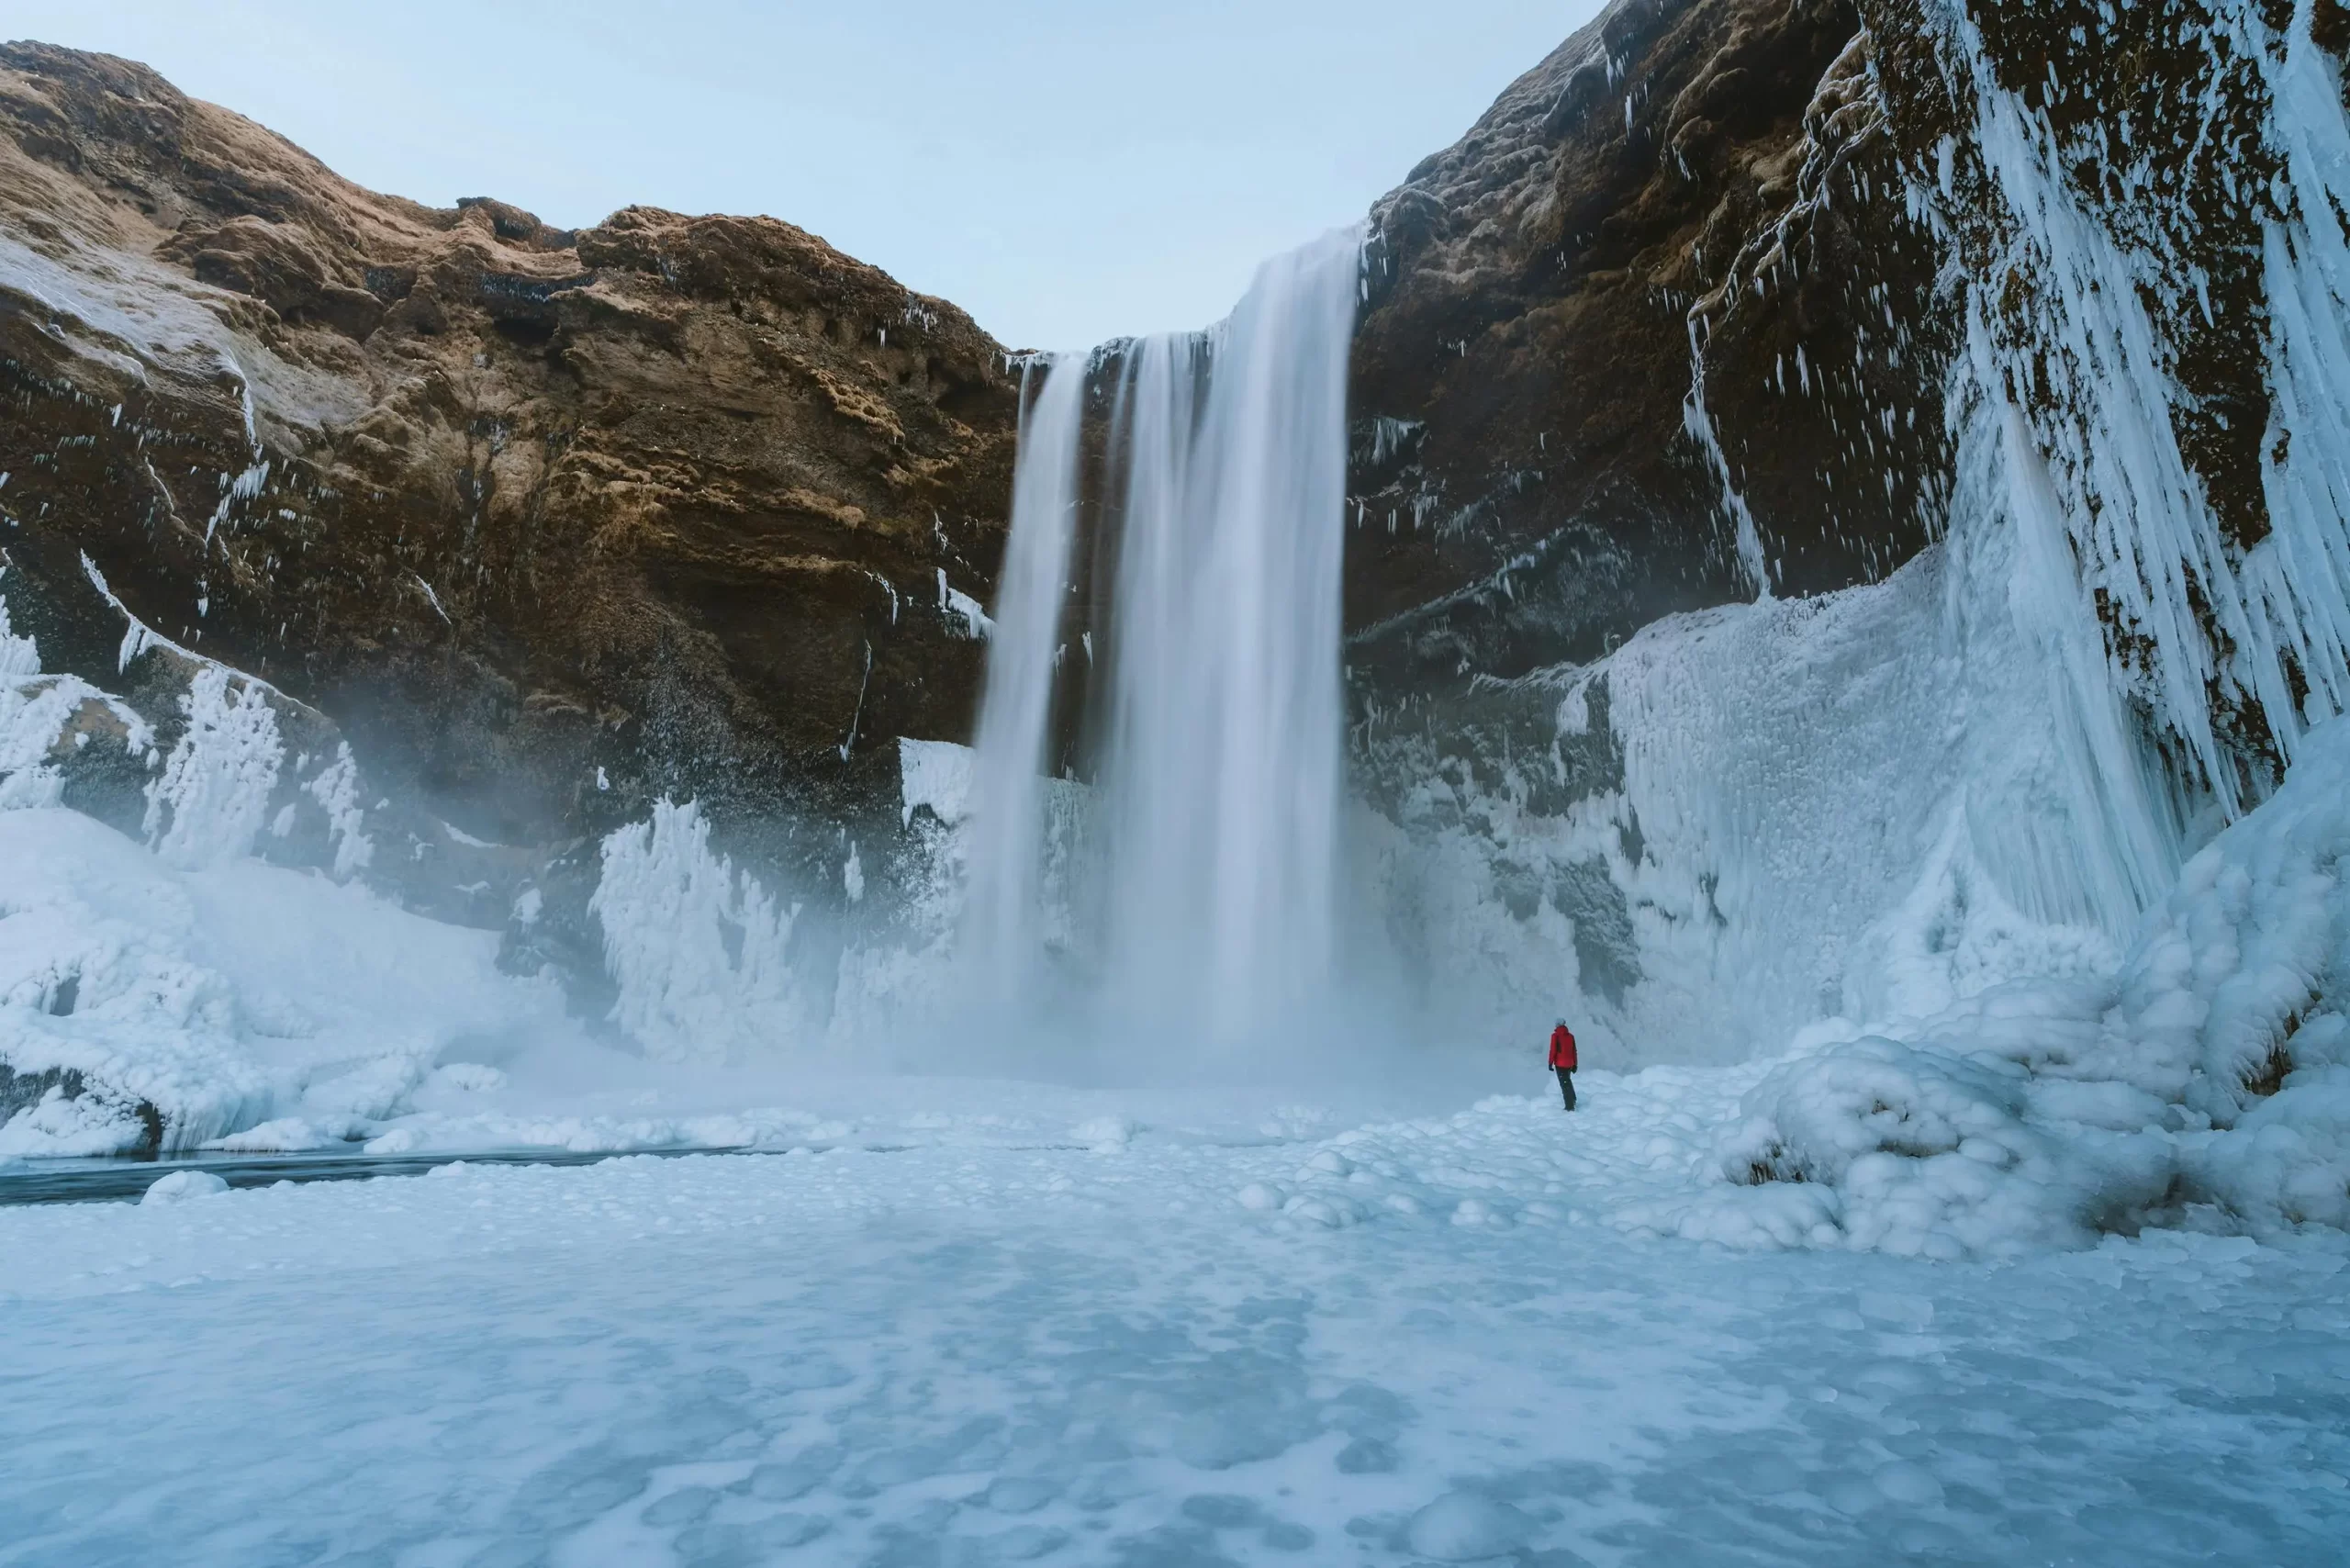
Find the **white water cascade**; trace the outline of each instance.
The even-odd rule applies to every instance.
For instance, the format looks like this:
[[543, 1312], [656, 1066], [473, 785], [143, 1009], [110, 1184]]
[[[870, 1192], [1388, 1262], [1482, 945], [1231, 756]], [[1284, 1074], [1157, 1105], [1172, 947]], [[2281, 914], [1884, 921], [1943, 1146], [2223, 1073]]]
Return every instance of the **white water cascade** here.
[[1077, 506], [1078, 459], [1087, 358], [1062, 354], [1031, 365], [1028, 377], [1040, 383], [1032, 398], [1024, 385], [1011, 532], [996, 595], [985, 692], [979, 718], [974, 791], [976, 803], [965, 918], [964, 952], [982, 984], [982, 1001], [998, 1009], [1015, 1003], [1028, 987], [1040, 944], [1041, 845], [1044, 836], [1046, 756]]
[[1023, 425], [1013, 533], [998, 603], [979, 744], [978, 823], [966, 938], [1002, 986], [1032, 986], [1045, 927], [1046, 814], [1038, 803], [1057, 674], [1092, 668], [1092, 657], [1069, 658], [1063, 631], [1088, 368], [1112, 370], [1101, 549], [1113, 585], [1100, 645], [1103, 682], [1090, 853], [1069, 884], [1085, 937], [1069, 957], [1093, 980], [1096, 1014], [1123, 1027], [1241, 1042], [1287, 1025], [1332, 983], [1343, 725], [1339, 655], [1348, 360], [1359, 286], [1360, 235], [1348, 230], [1268, 263], [1230, 318], [1207, 332], [1162, 335], [1053, 363]]

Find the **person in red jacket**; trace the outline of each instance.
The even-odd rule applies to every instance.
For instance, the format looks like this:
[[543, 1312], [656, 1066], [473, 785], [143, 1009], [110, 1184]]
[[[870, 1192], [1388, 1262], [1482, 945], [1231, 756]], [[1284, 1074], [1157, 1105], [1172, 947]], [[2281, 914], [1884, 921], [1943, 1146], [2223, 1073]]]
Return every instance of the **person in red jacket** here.
[[1576, 1095], [1572, 1077], [1578, 1065], [1576, 1040], [1564, 1020], [1561, 1018], [1556, 1023], [1550, 1040], [1549, 1065], [1556, 1072], [1562, 1094], [1564, 1109], [1569, 1112], [1576, 1110]]

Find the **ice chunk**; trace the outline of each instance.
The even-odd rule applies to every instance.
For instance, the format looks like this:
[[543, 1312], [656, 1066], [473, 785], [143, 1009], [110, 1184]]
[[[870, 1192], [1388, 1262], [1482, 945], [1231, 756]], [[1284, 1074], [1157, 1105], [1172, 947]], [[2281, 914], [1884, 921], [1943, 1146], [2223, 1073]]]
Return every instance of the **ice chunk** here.
[[343, 1139], [302, 1118], [280, 1118], [221, 1137], [207, 1141], [202, 1147], [207, 1150], [240, 1153], [297, 1152], [338, 1146]]
[[1526, 1544], [1532, 1533], [1532, 1520], [1509, 1504], [1471, 1493], [1455, 1491], [1438, 1498], [1411, 1517], [1406, 1534], [1412, 1550], [1438, 1562], [1460, 1562], [1500, 1557], [1516, 1552]]
[[211, 1172], [191, 1170], [182, 1170], [167, 1174], [150, 1185], [140, 1200], [141, 1205], [171, 1204], [224, 1193], [229, 1190], [227, 1182]]

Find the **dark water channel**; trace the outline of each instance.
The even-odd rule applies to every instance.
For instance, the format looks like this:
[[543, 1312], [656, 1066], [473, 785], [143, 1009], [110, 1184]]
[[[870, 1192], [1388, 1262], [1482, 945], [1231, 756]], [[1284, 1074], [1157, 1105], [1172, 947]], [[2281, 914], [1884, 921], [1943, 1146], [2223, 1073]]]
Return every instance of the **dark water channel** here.
[[[161, 1178], [178, 1170], [200, 1170], [218, 1177], [231, 1188], [420, 1175], [434, 1168], [461, 1162], [476, 1164], [580, 1166], [624, 1157], [749, 1156], [788, 1153], [782, 1147], [754, 1149], [687, 1147], [601, 1151], [576, 1151], [547, 1148], [379, 1154], [327, 1150], [277, 1154], [216, 1154], [159, 1159], [113, 1159], [34, 1160], [0, 1169], [0, 1205], [136, 1200]], [[856, 1147], [868, 1152], [898, 1152], [898, 1146], [809, 1146], [812, 1148]]]

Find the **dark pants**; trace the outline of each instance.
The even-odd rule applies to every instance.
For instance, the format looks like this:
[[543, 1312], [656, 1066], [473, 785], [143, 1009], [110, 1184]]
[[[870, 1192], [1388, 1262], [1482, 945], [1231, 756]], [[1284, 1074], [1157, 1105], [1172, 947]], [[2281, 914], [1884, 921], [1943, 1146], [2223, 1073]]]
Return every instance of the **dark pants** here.
[[1572, 1070], [1561, 1068], [1555, 1070], [1561, 1091], [1564, 1109], [1571, 1112], [1576, 1109], [1576, 1095], [1572, 1080]]

